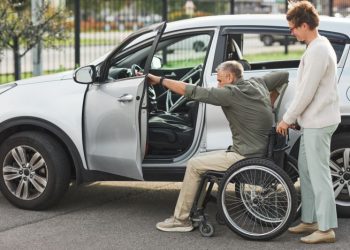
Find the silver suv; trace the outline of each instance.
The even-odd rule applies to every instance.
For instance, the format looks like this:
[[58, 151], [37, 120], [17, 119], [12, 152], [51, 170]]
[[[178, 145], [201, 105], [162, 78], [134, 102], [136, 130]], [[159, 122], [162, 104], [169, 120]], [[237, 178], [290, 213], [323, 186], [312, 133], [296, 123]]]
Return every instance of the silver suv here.
[[[279, 120], [290, 104], [295, 88], [296, 71], [305, 46], [301, 43], [265, 47], [259, 38], [261, 34], [290, 35], [284, 15], [235, 15], [197, 18], [169, 23], [162, 23], [147, 27], [131, 35], [116, 49], [88, 65], [75, 71], [17, 81], [0, 86], [0, 187], [3, 194], [15, 206], [26, 209], [44, 209], [56, 203], [66, 191], [71, 180], [79, 183], [91, 181], [116, 180], [182, 181], [186, 163], [193, 155], [208, 151], [225, 148], [230, 144], [231, 138], [226, 119], [219, 107], [193, 102], [157, 86], [153, 88], [147, 85], [144, 76], [137, 76], [136, 72], [140, 70], [206, 87], [216, 87], [216, 66], [224, 60], [240, 60], [244, 66], [246, 78], [263, 75], [270, 71], [289, 70], [290, 82], [282, 98], [277, 102], [275, 119]], [[341, 103], [342, 121], [332, 140], [331, 168], [338, 211], [350, 215], [350, 63], [349, 52], [350, 20], [322, 17], [319, 29], [321, 34], [329, 38], [338, 56], [338, 84]], [[299, 131], [290, 131], [290, 154], [297, 158], [299, 142]], [[200, 42], [201, 49], [193, 50], [193, 42]]]

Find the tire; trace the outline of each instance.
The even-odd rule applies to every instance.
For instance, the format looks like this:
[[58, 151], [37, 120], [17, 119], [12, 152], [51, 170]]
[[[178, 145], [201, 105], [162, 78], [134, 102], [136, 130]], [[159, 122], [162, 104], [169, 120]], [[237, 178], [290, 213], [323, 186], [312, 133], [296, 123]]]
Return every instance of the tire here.
[[[350, 217], [350, 164], [349, 160], [350, 156], [350, 133], [342, 132], [333, 135], [332, 139], [331, 148], [331, 160], [334, 164], [330, 166], [331, 170], [332, 180], [335, 193], [335, 198], [337, 209], [337, 213], [339, 217]], [[348, 159], [347, 165], [344, 161], [344, 158]]]
[[58, 202], [64, 194], [68, 188], [70, 179], [70, 168], [69, 161], [65, 152], [58, 142], [48, 135], [40, 132], [32, 131], [23, 131], [15, 134], [6, 139], [0, 146], [0, 187], [3, 194], [12, 204], [19, 208], [33, 210], [41, 210], [49, 208]]
[[263, 36], [261, 40], [262, 40], [263, 44], [266, 46], [272, 46], [272, 45], [274, 42], [273, 37], [269, 35], [264, 35], [266, 36]]
[[204, 42], [200, 41], [196, 41], [192, 44], [194, 45], [192, 46], [194, 51], [197, 52], [204, 51], [205, 47], [205, 46]]
[[215, 231], [215, 230], [212, 224], [211, 224], [207, 222], [208, 223], [200, 223], [199, 226], [199, 230], [202, 236], [205, 237], [212, 237], [214, 235]]
[[[227, 171], [220, 184], [219, 189], [219, 212], [223, 215], [226, 225], [233, 231], [245, 239], [254, 240], [267, 240], [275, 238], [287, 230], [289, 226], [294, 220], [297, 207], [297, 196], [292, 182], [287, 174], [270, 160], [258, 158], [252, 158], [243, 160], [235, 164]], [[237, 182], [240, 187], [240, 195], [236, 195], [235, 186]]]
[[[298, 163], [296, 159], [292, 157], [287, 155], [287, 153], [284, 154], [286, 154], [284, 158], [284, 165], [283, 169], [285, 172], [289, 177], [294, 184], [295, 192], [296, 190], [297, 200], [297, 207], [296, 214], [294, 220], [300, 219], [301, 215], [301, 193], [299, 177]], [[241, 188], [239, 182], [240, 181], [237, 181], [235, 187], [235, 194], [237, 197], [241, 197]], [[257, 221], [259, 221], [258, 218]]]

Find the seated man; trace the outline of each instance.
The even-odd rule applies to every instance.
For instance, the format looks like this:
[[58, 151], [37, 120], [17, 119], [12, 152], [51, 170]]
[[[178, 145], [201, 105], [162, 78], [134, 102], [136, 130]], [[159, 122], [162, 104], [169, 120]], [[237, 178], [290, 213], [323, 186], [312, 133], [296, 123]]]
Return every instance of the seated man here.
[[[189, 160], [184, 179], [175, 210], [174, 215], [170, 218], [162, 222], [157, 223], [156, 228], [162, 231], [186, 232], [194, 229], [189, 217], [196, 193], [199, 188], [201, 177], [207, 170], [221, 171], [225, 171], [234, 163], [246, 157], [261, 157], [265, 155], [268, 141], [268, 136], [273, 124], [273, 117], [270, 97], [270, 92], [275, 91], [284, 84], [288, 82], [288, 72], [274, 72], [266, 75], [260, 78], [251, 78], [248, 80], [243, 80], [243, 67], [238, 61], [227, 61], [220, 64], [217, 68], [217, 75], [218, 87], [214, 88], [205, 88], [188, 84], [178, 81], [167, 79], [149, 74], [148, 77], [149, 83], [153, 85], [160, 84], [165, 87], [178, 94], [183, 95], [187, 98], [214, 105], [221, 106], [224, 113], [229, 123], [232, 135], [233, 145], [226, 150], [221, 150], [203, 153]], [[274, 100], [276, 96], [274, 93], [272, 96]]]

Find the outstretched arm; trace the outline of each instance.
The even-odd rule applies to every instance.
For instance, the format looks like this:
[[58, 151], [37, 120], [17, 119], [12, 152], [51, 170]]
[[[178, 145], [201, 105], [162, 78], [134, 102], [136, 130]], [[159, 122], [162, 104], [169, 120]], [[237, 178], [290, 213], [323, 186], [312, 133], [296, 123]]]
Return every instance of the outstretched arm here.
[[151, 85], [156, 85], [161, 83], [162, 85], [163, 86], [180, 95], [184, 95], [185, 93], [186, 85], [188, 85], [184, 82], [174, 80], [170, 79], [163, 78], [162, 83], [161, 82], [161, 77], [150, 74], [148, 74], [149, 83], [153, 84]]
[[234, 94], [233, 92], [225, 88], [203, 88], [199, 86], [192, 85], [187, 83], [170, 79], [163, 78], [161, 82], [161, 77], [150, 74], [148, 74], [149, 83], [153, 85], [161, 84], [165, 87], [174, 92], [180, 95], [184, 95], [187, 98], [193, 100], [210, 104], [218, 106], [226, 106], [230, 105], [230, 103], [235, 101]]
[[284, 71], [275, 71], [277, 72], [272, 72], [265, 75], [262, 78], [264, 81], [269, 91], [277, 90], [279, 93], [280, 88], [286, 83], [288, 83], [289, 73], [290, 72]]
[[287, 84], [288, 82], [289, 73], [286, 71], [275, 71], [277, 72], [272, 72], [267, 74], [262, 77], [256, 77], [255, 79], [265, 85], [270, 93], [270, 95], [271, 105], [274, 106], [274, 104], [278, 97], [281, 93], [281, 91], [283, 88], [284, 84]]

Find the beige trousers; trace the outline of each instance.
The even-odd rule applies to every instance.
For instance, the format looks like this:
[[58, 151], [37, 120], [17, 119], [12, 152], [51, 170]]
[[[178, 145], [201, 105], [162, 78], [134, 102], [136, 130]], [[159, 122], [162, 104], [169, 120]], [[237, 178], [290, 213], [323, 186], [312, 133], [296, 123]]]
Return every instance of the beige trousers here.
[[233, 152], [227, 152], [224, 150], [220, 150], [218, 151], [214, 151], [201, 154], [189, 160], [187, 166], [183, 183], [178, 199], [177, 203], [175, 208], [174, 217], [178, 220], [184, 221], [189, 219], [190, 212], [193, 205], [196, 194], [199, 187], [202, 175], [209, 170], [220, 171], [226, 171], [231, 165], [245, 157]]

